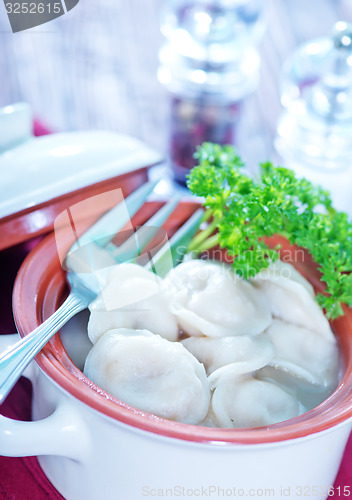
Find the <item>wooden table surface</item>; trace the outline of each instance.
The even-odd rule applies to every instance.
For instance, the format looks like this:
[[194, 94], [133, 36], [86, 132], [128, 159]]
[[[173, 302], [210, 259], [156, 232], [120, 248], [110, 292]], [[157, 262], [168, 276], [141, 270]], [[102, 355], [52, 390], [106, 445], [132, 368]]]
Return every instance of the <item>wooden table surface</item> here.
[[[3, 2], [0, 6], [0, 106], [19, 101], [27, 101], [32, 105], [34, 114], [53, 130], [106, 129], [129, 134], [141, 139], [163, 152], [167, 152], [167, 129], [169, 105], [168, 93], [157, 80], [158, 52], [163, 40], [159, 30], [158, 18], [161, 0], [82, 0], [74, 9], [62, 17], [33, 29], [15, 34], [11, 32]], [[267, 29], [259, 48], [262, 60], [260, 85], [254, 94], [246, 100], [244, 115], [239, 133], [239, 151], [249, 162], [268, 159], [272, 154], [272, 143], [280, 110], [279, 77], [283, 62], [297, 45], [312, 38], [329, 35], [336, 20], [352, 21], [352, 0], [264, 0], [267, 17]]]

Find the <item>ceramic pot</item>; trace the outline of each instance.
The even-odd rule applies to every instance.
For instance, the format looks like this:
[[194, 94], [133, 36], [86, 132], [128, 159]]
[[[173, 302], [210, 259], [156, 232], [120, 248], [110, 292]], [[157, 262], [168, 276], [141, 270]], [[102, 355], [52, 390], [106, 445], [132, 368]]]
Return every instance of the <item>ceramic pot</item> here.
[[[352, 387], [352, 312], [346, 309], [346, 314], [332, 325], [342, 352], [343, 373], [341, 381], [335, 392], [316, 408], [296, 418], [263, 428], [237, 429], [206, 428], [166, 420], [136, 409], [107, 394], [86, 378], [67, 353], [57, 333], [36, 358], [27, 373], [33, 383], [33, 422], [18, 422], [4, 417], [0, 418], [0, 453], [7, 456], [37, 455], [45, 474], [65, 498], [72, 500], [128, 500], [137, 500], [150, 497], [211, 497], [215, 498], [244, 496], [277, 498], [307, 496], [322, 500], [329, 496], [352, 425], [351, 391]], [[16, 322], [21, 336], [28, 334], [58, 307], [67, 291], [64, 272], [58, 259], [54, 236], [50, 234], [25, 260], [16, 279], [13, 303]], [[195, 203], [180, 203], [168, 226], [172, 231], [195, 210]], [[159, 204], [148, 203], [142, 214], [155, 211]], [[71, 243], [69, 234], [65, 243], [68, 249]]]

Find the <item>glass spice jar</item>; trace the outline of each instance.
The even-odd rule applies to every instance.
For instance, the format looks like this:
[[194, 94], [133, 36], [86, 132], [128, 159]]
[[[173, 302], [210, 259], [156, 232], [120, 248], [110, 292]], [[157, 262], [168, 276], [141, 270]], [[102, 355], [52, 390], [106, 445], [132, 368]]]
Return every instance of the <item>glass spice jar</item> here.
[[240, 114], [242, 99], [256, 88], [259, 76], [260, 57], [255, 45], [264, 31], [263, 8], [263, 0], [192, 0], [164, 0], [161, 22], [161, 30], [167, 40], [159, 52], [160, 64], [158, 74], [159, 81], [164, 84], [170, 93], [169, 155], [174, 176], [178, 182], [184, 183], [186, 175], [195, 163], [193, 156], [197, 145], [207, 141], [233, 145], [236, 141], [236, 127]]
[[284, 108], [278, 122], [275, 144], [279, 157], [279, 161], [285, 166], [294, 170], [298, 176], [307, 178], [312, 182], [320, 185], [329, 191], [335, 207], [352, 215], [352, 32], [352, 24], [341, 21], [334, 26], [332, 36], [312, 40], [299, 47], [287, 61], [283, 69], [281, 99]]

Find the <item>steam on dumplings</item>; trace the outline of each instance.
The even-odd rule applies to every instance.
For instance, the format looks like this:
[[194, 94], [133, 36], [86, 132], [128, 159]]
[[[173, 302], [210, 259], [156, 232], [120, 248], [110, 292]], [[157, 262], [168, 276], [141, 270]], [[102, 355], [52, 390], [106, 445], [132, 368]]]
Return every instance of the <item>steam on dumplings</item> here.
[[165, 289], [171, 312], [177, 317], [181, 330], [190, 335], [216, 337], [239, 335], [251, 335], [260, 333], [271, 323], [271, 313], [264, 294], [250, 283], [237, 277], [230, 266], [208, 261], [195, 260], [182, 263], [168, 273], [164, 281], [163, 288]]
[[203, 365], [179, 343], [168, 341], [159, 336], [145, 330], [138, 330], [119, 329], [106, 332], [93, 347], [86, 359], [84, 373], [99, 386], [117, 398], [137, 408], [162, 417], [190, 424], [199, 424], [205, 417], [209, 409], [210, 392], [206, 374]]

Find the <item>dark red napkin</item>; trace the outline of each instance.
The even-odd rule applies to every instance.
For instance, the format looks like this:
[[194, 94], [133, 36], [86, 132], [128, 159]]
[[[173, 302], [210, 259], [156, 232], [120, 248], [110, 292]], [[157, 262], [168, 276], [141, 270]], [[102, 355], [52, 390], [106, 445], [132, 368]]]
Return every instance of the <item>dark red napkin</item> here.
[[[63, 498], [51, 484], [41, 470], [36, 457], [12, 458], [0, 457], [0, 500], [32, 500], [59, 499]], [[4, 273], [0, 291], [0, 299], [2, 306], [0, 318], [0, 333], [12, 333], [16, 331], [11, 312], [11, 296], [13, 283], [18, 269], [25, 256], [37, 241], [32, 241], [0, 252], [0, 267]], [[30, 420], [31, 414], [31, 383], [22, 377], [3, 404], [0, 409], [1, 414], [17, 420]]]
[[[57, 500], [63, 498], [51, 484], [42, 471], [35, 457], [14, 458], [0, 457], [0, 500], [45, 500], [50, 499]], [[0, 315], [0, 333], [12, 333], [16, 331], [11, 312], [11, 299], [13, 283], [18, 269], [25, 256], [37, 242], [31, 241], [0, 252], [0, 268], [4, 274], [2, 276], [0, 292], [0, 302], [3, 306]], [[31, 412], [31, 385], [26, 379], [21, 378], [7, 399], [1, 407], [1, 414], [19, 420], [30, 420]], [[344, 456], [343, 461], [334, 485], [334, 492], [329, 498], [342, 499], [352, 495], [352, 436], [351, 434]], [[37, 122], [34, 128], [36, 135], [42, 135], [50, 132]], [[312, 488], [317, 485], [301, 485]], [[346, 490], [351, 490], [349, 496]]]

